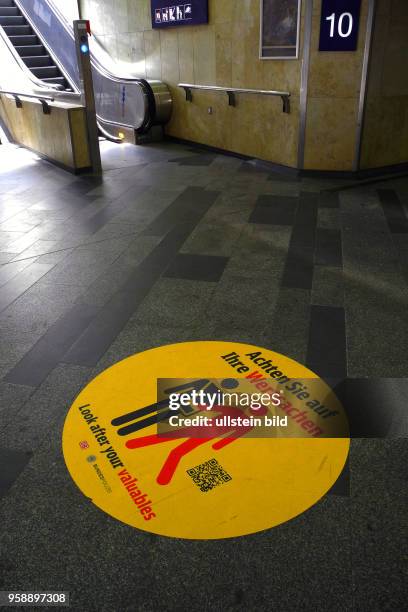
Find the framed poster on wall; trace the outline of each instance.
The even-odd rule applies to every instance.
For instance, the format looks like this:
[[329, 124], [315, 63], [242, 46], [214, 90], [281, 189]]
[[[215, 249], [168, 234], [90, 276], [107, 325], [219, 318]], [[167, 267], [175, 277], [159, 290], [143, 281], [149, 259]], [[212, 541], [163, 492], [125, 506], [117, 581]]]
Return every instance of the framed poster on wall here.
[[261, 19], [260, 36], [260, 59], [298, 59], [298, 54], [300, 23], [300, 18], [301, 0], [260, 0]]

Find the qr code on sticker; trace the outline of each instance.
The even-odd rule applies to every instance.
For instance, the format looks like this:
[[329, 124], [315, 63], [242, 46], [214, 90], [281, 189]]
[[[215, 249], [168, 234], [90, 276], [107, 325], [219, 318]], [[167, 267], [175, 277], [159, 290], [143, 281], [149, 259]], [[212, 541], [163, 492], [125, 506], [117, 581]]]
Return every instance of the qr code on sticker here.
[[221, 466], [216, 459], [211, 459], [193, 468], [188, 469], [187, 473], [202, 492], [207, 492], [220, 485], [228, 482], [232, 480], [232, 478]]

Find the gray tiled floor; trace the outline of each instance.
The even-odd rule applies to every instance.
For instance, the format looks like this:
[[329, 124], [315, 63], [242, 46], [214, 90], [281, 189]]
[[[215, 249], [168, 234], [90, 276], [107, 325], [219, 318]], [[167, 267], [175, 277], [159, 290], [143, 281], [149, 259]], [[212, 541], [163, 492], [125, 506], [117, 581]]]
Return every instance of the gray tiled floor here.
[[288, 610], [327, 611], [403, 609], [404, 598], [400, 536], [406, 526], [404, 487], [408, 448], [406, 440], [353, 440], [350, 461], [351, 486], [328, 496], [305, 514], [268, 532], [226, 541], [200, 542], [166, 539], [139, 532], [108, 517], [86, 501], [67, 475], [60, 449], [61, 430], [69, 404], [80, 389], [99, 372], [128, 355], [162, 344], [197, 339], [227, 339], [259, 344], [313, 366], [318, 374], [363, 377], [408, 377], [408, 247], [405, 218], [408, 199], [408, 177], [349, 188], [350, 181], [281, 176], [235, 158], [206, 153], [169, 143], [138, 147], [103, 144], [104, 181], [74, 177], [20, 149], [0, 146], [0, 458], [15, 466], [1, 477], [0, 588], [66, 588], [76, 597], [75, 609], [88, 612], [107, 610]]

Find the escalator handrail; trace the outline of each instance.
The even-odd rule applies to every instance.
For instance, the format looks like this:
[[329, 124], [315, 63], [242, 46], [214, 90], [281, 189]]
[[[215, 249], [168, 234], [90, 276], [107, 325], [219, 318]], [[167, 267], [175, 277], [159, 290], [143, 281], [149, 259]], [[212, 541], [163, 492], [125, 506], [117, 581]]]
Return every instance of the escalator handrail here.
[[11, 91], [0, 89], [0, 95], [8, 95], [13, 97], [18, 108], [22, 108], [21, 98], [35, 99], [39, 101], [42, 105], [43, 113], [49, 115], [51, 112], [48, 102], [53, 102], [54, 98], [50, 96], [46, 96], [37, 94], [23, 92], [19, 92]]
[[0, 95], [2, 94], [29, 98], [42, 100], [47, 101], [55, 101], [55, 98], [53, 97], [39, 94], [35, 94], [23, 92], [10, 91], [2, 89], [0, 89]]
[[123, 138], [117, 137], [114, 136], [104, 129], [100, 121], [103, 121], [101, 120], [97, 120], [97, 125], [99, 130], [103, 136], [109, 140], [118, 144], [122, 144], [123, 142]]

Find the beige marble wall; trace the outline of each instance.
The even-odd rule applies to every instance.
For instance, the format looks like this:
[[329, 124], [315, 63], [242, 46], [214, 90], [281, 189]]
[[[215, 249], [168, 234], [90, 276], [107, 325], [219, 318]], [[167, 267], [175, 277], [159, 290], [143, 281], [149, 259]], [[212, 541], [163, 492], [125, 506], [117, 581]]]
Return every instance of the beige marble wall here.
[[312, 40], [310, 63], [305, 144], [305, 169], [347, 171], [352, 170], [356, 146], [357, 124], [367, 17], [368, 9], [368, 0], [363, 0], [361, 12], [358, 47], [356, 52], [318, 52], [320, 30], [321, 8], [321, 0], [314, 0]]
[[[172, 118], [166, 129], [169, 135], [296, 167], [299, 136], [299, 102], [301, 59], [283, 61], [259, 60], [260, 0], [209, 0], [210, 25], [162, 30], [151, 30], [150, 0], [81, 0], [82, 18], [89, 18], [94, 32], [113, 57], [130, 63], [133, 71], [142, 77], [162, 79], [170, 86], [174, 99], [174, 110]], [[313, 21], [305, 141], [305, 169], [352, 171], [356, 150], [358, 111], [369, 0], [363, 0], [357, 52], [329, 53], [318, 51], [321, 9], [321, 0], [313, 0]], [[362, 167], [380, 166], [407, 160], [408, 132], [408, 114], [406, 101], [408, 94], [408, 39], [407, 32], [408, 0], [377, 0], [378, 8], [362, 154]], [[229, 107], [226, 95], [196, 92], [192, 104], [186, 103], [183, 91], [176, 87], [179, 82], [253, 88], [288, 90], [292, 95], [292, 111], [290, 115], [283, 115], [280, 98], [239, 96], [237, 108]], [[303, 0], [300, 51], [302, 55], [304, 9], [308, 0]]]
[[[115, 58], [133, 63], [141, 77], [161, 79], [170, 86], [174, 99], [174, 112], [166, 131], [173, 136], [296, 167], [299, 123], [300, 60], [275, 61], [259, 59], [260, 0], [209, 0], [210, 25], [162, 30], [151, 30], [150, 0], [81, 0], [82, 18], [90, 18], [92, 28], [100, 41]], [[285, 90], [292, 93], [292, 110], [290, 115], [282, 114], [281, 98], [253, 96], [240, 96], [236, 108], [228, 107], [228, 97], [221, 94], [196, 92], [193, 104], [186, 103], [184, 91], [176, 87], [179, 82], [252, 88]], [[213, 114], [207, 113], [210, 106]]]
[[367, 101], [363, 134], [361, 164], [362, 168], [380, 167], [408, 162], [408, 0], [380, 0], [376, 14], [369, 74]]
[[12, 98], [2, 95], [0, 99], [0, 117], [9, 128], [13, 141], [31, 149], [46, 157], [51, 161], [57, 162], [74, 171], [90, 167], [91, 163], [88, 142], [85, 109], [55, 102], [50, 104], [50, 114], [43, 114], [42, 105], [37, 101], [22, 99], [22, 108], [17, 108], [15, 102]]

